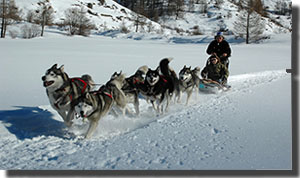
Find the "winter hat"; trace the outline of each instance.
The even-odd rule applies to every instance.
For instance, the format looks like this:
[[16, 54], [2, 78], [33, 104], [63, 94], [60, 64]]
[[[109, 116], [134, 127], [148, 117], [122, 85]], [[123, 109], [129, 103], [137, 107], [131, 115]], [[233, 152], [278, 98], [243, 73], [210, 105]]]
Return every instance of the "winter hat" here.
[[223, 34], [220, 30], [219, 33], [218, 31], [215, 37], [216, 40], [217, 37], [221, 37], [220, 36], [224, 38]]
[[217, 59], [218, 63], [220, 61], [219, 57], [215, 55], [211, 55], [209, 58], [210, 61], [214, 60], [212, 59]]

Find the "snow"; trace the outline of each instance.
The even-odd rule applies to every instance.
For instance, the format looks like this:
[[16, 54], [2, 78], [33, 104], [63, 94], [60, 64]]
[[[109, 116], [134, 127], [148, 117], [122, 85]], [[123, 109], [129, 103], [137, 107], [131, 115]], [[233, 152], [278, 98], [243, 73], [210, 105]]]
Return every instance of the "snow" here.
[[[109, 115], [100, 120], [98, 128], [92, 138], [88, 140], [82, 140], [80, 136], [87, 130], [88, 122], [77, 118], [74, 126], [68, 130], [57, 113], [50, 106], [41, 79], [46, 70], [54, 64], [65, 65], [65, 71], [72, 77], [88, 73], [92, 76], [95, 82], [101, 84], [105, 83], [113, 72], [122, 70], [128, 76], [134, 73], [139, 66], [147, 65], [151, 68], [156, 68], [161, 58], [168, 57], [175, 58], [169, 65], [178, 72], [185, 65], [198, 66], [202, 68], [208, 56], [204, 53], [208, 43], [172, 43], [165, 39], [155, 40], [142, 39], [138, 40], [112, 38], [95, 35], [87, 38], [83, 37], [69, 37], [54, 33], [48, 29], [44, 38], [37, 38], [29, 40], [17, 39], [1, 39], [0, 47], [4, 53], [1, 60], [1, 79], [6, 86], [0, 88], [0, 141], [0, 169], [45, 170], [52, 169], [85, 170], [255, 170], [259, 169], [270, 170], [290, 170], [292, 166], [291, 147], [291, 76], [284, 71], [291, 67], [291, 57], [290, 34], [273, 35], [273, 39], [260, 44], [247, 45], [236, 43], [231, 44], [233, 52], [231, 59], [229, 84], [233, 86], [230, 91], [216, 95], [202, 94], [193, 98], [188, 106], [184, 106], [185, 96], [180, 104], [172, 104], [169, 111], [163, 115], [157, 116], [146, 101], [141, 100], [141, 113], [139, 117], [132, 117], [128, 116], [115, 118]], [[183, 37], [181, 41], [187, 40]]]

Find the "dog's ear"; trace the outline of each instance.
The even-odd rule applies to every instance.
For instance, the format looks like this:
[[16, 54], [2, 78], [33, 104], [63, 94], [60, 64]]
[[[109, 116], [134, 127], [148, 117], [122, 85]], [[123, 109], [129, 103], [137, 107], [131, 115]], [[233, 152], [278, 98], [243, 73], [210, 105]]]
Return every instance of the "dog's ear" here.
[[60, 71], [64, 73], [64, 65], [60, 65], [62, 66], [59, 68]]
[[57, 69], [57, 64], [55, 64], [50, 68], [53, 69]]
[[191, 66], [187, 69], [191, 70]]
[[[159, 65], [154, 71], [159, 72], [160, 69]], [[153, 70], [152, 70], [153, 71]]]
[[115, 79], [117, 75], [117, 72], [114, 72], [111, 77], [111, 79]]
[[201, 68], [197, 66], [197, 67], [194, 68], [195, 71], [200, 71]]
[[119, 74], [120, 76], [122, 73], [122, 69]]

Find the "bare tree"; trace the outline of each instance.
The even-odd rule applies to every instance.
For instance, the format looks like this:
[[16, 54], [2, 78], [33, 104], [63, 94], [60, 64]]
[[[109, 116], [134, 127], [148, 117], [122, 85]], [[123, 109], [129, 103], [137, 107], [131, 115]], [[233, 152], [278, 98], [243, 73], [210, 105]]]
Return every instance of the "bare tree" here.
[[134, 11], [135, 13], [136, 11], [136, 15], [134, 12], [133, 15], [134, 16], [135, 16], [134, 23], [136, 30], [134, 31], [138, 32], [139, 28], [139, 26], [142, 27], [145, 25], [145, 18], [144, 20], [143, 15], [146, 15], [145, 8], [145, 4], [144, 0], [138, 0], [135, 6]]
[[224, 0], [215, 0], [215, 6], [219, 9], [221, 9], [222, 4], [223, 6]]
[[250, 12], [245, 10], [241, 10], [238, 17], [237, 21], [234, 22], [234, 32], [237, 36], [242, 37], [246, 39], [246, 44], [248, 44], [252, 41], [256, 41], [260, 39], [261, 38], [264, 31], [265, 25], [263, 21], [261, 19], [261, 15], [254, 11], [250, 13]]
[[287, 2], [280, 0], [276, 2], [275, 7], [276, 11], [275, 12], [276, 14], [281, 15], [291, 14], [290, 8], [290, 4], [287, 3]]
[[34, 22], [34, 19], [36, 15], [35, 12], [36, 11], [30, 10], [27, 12], [26, 18], [27, 22], [32, 23]]
[[134, 24], [136, 28], [135, 32], [138, 32], [139, 31], [139, 27], [142, 27], [143, 29], [143, 27], [146, 23], [145, 22], [145, 18], [140, 15], [137, 15], [135, 19]]
[[124, 33], [129, 33], [130, 31], [127, 27], [124, 21], [121, 21], [123, 22], [119, 25], [121, 26], [119, 27], [121, 32]]
[[183, 13], [184, 0], [175, 0], [176, 2], [176, 19], [181, 18], [183, 16], [182, 11]]
[[40, 36], [41, 32], [41, 30], [37, 24], [33, 24], [29, 25], [30, 24], [27, 24], [23, 25], [21, 29], [22, 29], [22, 32], [21, 37], [25, 39], [30, 39], [35, 37]]
[[239, 3], [241, 9], [238, 18], [234, 23], [234, 32], [237, 36], [244, 37], [246, 40], [246, 44], [249, 44], [250, 41], [256, 41], [260, 39], [258, 38], [261, 38], [265, 28], [265, 23], [261, 20], [262, 16], [262, 5], [261, 0], [240, 0]]
[[13, 22], [11, 21], [16, 21], [21, 19], [19, 13], [20, 15], [20, 11], [21, 12], [15, 4], [15, 1], [13, 0], [1, 0], [0, 5], [0, 16], [2, 20], [1, 21], [1, 38], [5, 38], [6, 30], [7, 26], [11, 24]]
[[154, 27], [151, 21], [150, 21], [147, 23], [148, 33], [151, 33], [154, 29]]
[[89, 20], [86, 16], [86, 12], [82, 6], [79, 10], [79, 8], [71, 8], [66, 10], [65, 15], [65, 26], [66, 24], [69, 28], [69, 34], [72, 35], [77, 35], [88, 36], [90, 33], [91, 29], [95, 28], [95, 25], [90, 22], [90, 18]]
[[198, 0], [200, 5], [199, 8], [200, 13], [207, 13], [207, 7], [208, 9], [207, 0]]
[[194, 12], [195, 10], [195, 0], [189, 0], [188, 3], [188, 11], [190, 12]]
[[43, 36], [44, 32], [44, 29], [46, 25], [51, 25], [53, 23], [54, 17], [54, 11], [49, 0], [44, 0], [39, 2], [38, 1], [39, 8], [36, 10], [37, 16], [36, 20], [35, 18], [36, 23], [40, 24], [42, 28], [41, 32], [41, 36]]

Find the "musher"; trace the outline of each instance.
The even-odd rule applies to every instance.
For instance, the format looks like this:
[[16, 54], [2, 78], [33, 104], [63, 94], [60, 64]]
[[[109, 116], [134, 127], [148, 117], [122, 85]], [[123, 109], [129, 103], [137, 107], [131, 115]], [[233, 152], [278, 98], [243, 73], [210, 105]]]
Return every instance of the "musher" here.
[[229, 43], [225, 40], [223, 35], [222, 32], [218, 32], [215, 37], [215, 41], [214, 39], [209, 45], [206, 51], [208, 55], [215, 55], [219, 57], [220, 58], [220, 62], [226, 66], [228, 69], [229, 65], [229, 59], [228, 59], [231, 55], [231, 49]]

